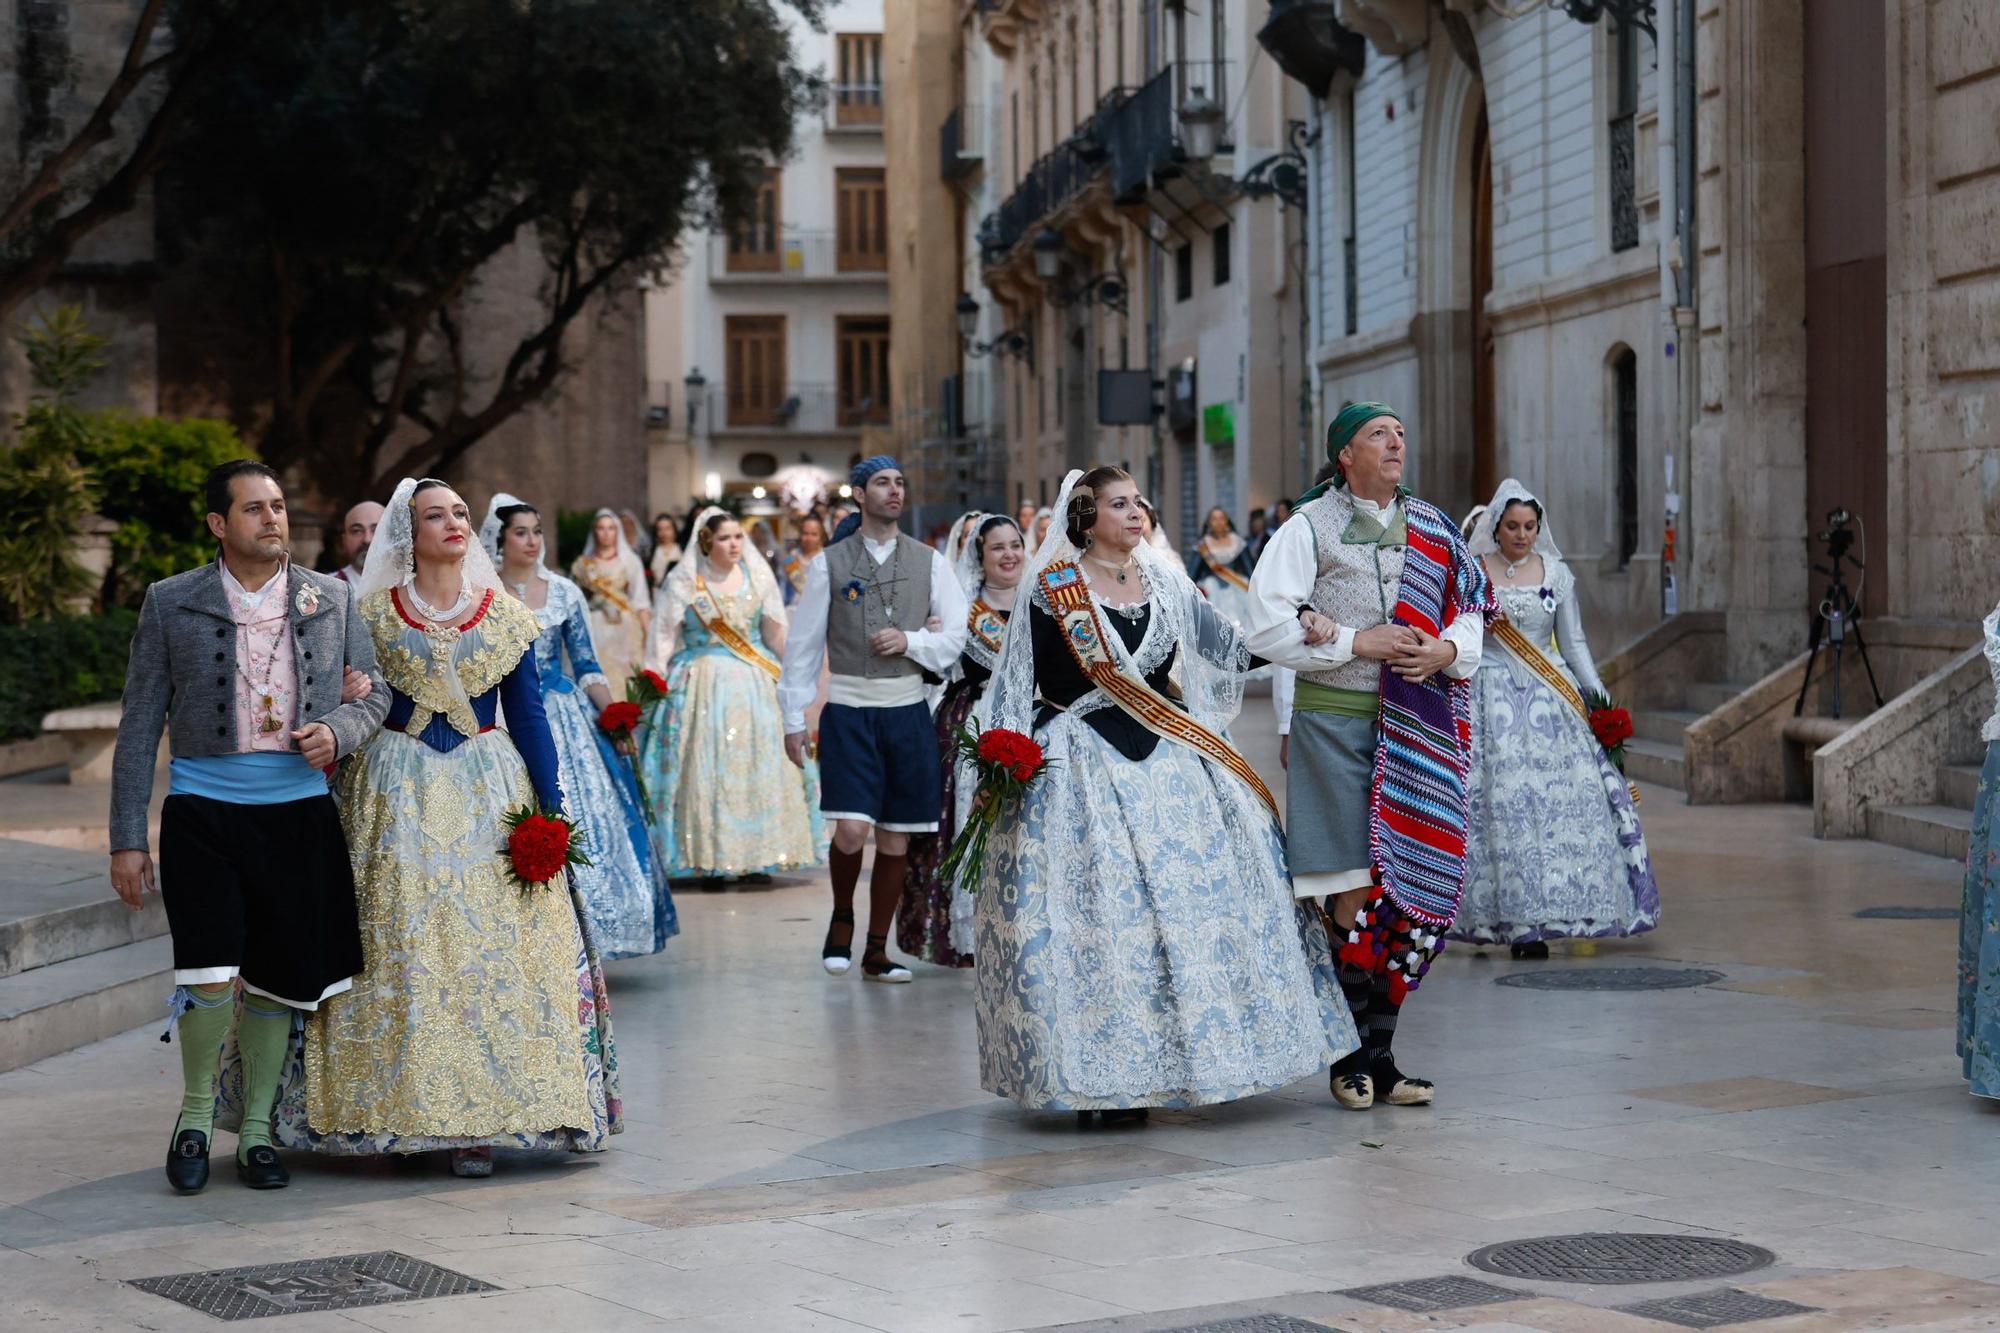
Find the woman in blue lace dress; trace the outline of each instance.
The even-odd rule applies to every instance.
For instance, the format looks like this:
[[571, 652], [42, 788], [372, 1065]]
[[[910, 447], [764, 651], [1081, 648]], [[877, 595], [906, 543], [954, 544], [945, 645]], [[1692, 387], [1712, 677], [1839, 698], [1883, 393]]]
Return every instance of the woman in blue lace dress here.
[[826, 843], [818, 810], [815, 764], [796, 769], [785, 757], [783, 720], [775, 694], [787, 623], [775, 578], [736, 520], [712, 507], [696, 517], [687, 551], [657, 597], [647, 667], [666, 674], [668, 696], [654, 707], [641, 747], [641, 768], [657, 826], [663, 832], [668, 873], [676, 878], [731, 878], [818, 866]]
[[602, 955], [606, 960], [656, 953], [678, 929], [667, 880], [658, 862], [632, 763], [596, 723], [612, 697], [592, 643], [587, 599], [573, 582], [546, 569], [541, 518], [535, 508], [504, 492], [493, 497], [481, 528], [482, 545], [495, 560], [507, 589], [534, 612], [541, 631], [536, 643], [536, 659], [545, 709], [558, 756], [561, 782], [572, 811], [588, 831], [591, 865], [577, 868], [575, 878], [589, 912]]

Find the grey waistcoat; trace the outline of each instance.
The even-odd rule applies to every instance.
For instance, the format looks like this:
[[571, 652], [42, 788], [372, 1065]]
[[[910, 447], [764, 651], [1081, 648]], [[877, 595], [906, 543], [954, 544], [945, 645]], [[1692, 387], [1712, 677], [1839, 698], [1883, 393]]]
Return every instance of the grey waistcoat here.
[[[877, 656], [868, 645], [872, 635], [889, 627], [907, 632], [923, 629], [929, 615], [932, 565], [932, 549], [899, 532], [895, 553], [878, 567], [859, 533], [830, 547], [826, 550], [831, 601], [826, 638], [830, 669], [834, 674], [871, 679], [921, 675], [922, 668], [905, 655]], [[893, 605], [893, 618], [884, 610]]]
[[[165, 727], [174, 757], [216, 756], [238, 753], [234, 708], [237, 634], [218, 565], [212, 564], [153, 583], [146, 595], [130, 652], [112, 779], [110, 829], [112, 850], [148, 850], [147, 818], [159, 738]], [[300, 692], [293, 729], [323, 721], [334, 734], [338, 755], [345, 757], [375, 734], [390, 707], [391, 695], [377, 668], [373, 641], [353, 601], [348, 583], [291, 565], [287, 613]], [[368, 699], [341, 704], [343, 668], [349, 666], [370, 676], [372, 689]], [[301, 589], [310, 584], [318, 594], [310, 614], [302, 608]]]
[[[1317, 576], [1310, 601], [1312, 608], [1344, 627], [1364, 630], [1387, 623], [1398, 599], [1406, 547], [1343, 542], [1343, 536], [1358, 512], [1345, 488], [1335, 488], [1299, 509], [1309, 522], [1316, 544]], [[1382, 662], [1358, 657], [1329, 670], [1300, 673], [1300, 678], [1336, 688], [1373, 692], [1380, 689]]]

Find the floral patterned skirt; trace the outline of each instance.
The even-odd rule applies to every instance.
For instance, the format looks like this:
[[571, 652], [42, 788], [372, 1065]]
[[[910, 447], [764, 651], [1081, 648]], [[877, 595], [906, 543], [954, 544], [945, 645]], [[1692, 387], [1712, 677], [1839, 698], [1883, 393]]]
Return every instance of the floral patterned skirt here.
[[1484, 944], [1511, 944], [1553, 939], [1628, 936], [1654, 928], [1660, 914], [1659, 896], [1643, 832], [1626, 781], [1597, 744], [1587, 723], [1541, 680], [1519, 680], [1505, 664], [1479, 669], [1472, 687], [1472, 740], [1466, 886], [1449, 938]]
[[976, 902], [976, 1013], [982, 1086], [1029, 1108], [1068, 1110], [1193, 1106], [1229, 1101], [1272, 1090], [1317, 1072], [1359, 1044], [1317, 910], [1293, 899], [1281, 834], [1266, 807], [1240, 780], [1179, 744], [1162, 740], [1145, 760], [1129, 760], [1080, 719], [1064, 712], [1036, 731], [1051, 767], [994, 829]]
[[1972, 1093], [1981, 1097], [2000, 1098], [2000, 839], [1996, 839], [1995, 818], [2000, 812], [2000, 741], [1989, 742], [1977, 792], [1964, 889], [1958, 968], [1957, 1046]]
[[962, 679], [947, 688], [936, 712], [936, 730], [941, 757], [943, 792], [939, 831], [910, 835], [905, 885], [897, 916], [897, 943], [905, 953], [945, 967], [972, 967], [972, 954], [953, 946], [954, 892], [939, 878], [939, 868], [960, 828], [957, 794], [961, 780], [972, 781], [972, 774], [960, 775], [956, 746], [957, 730], [966, 725], [981, 694], [980, 687]]
[[[622, 1125], [609, 1004], [587, 913], [575, 892], [560, 885], [525, 890], [507, 876], [502, 813], [533, 797], [525, 766], [504, 731], [487, 732], [443, 753], [406, 734], [385, 730], [343, 765], [337, 787], [354, 873], [366, 966], [351, 988], [306, 1017], [281, 1093], [274, 1123], [278, 1144], [337, 1154], [403, 1153], [481, 1145], [597, 1151]], [[223, 1099], [240, 1101], [240, 1082]]]

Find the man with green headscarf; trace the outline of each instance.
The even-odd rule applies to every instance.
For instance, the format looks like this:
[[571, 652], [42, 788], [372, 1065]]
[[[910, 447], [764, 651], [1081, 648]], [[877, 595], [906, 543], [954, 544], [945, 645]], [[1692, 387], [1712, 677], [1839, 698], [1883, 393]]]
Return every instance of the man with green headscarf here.
[[[1287, 839], [1296, 895], [1324, 900], [1337, 942], [1353, 942], [1342, 954], [1341, 982], [1364, 1045], [1332, 1069], [1332, 1091], [1343, 1106], [1363, 1110], [1379, 1101], [1400, 1105], [1429, 1105], [1433, 1085], [1399, 1072], [1390, 1049], [1402, 998], [1426, 968], [1438, 934], [1421, 918], [1384, 904], [1383, 814], [1377, 772], [1385, 682], [1464, 682], [1479, 666], [1485, 624], [1482, 615], [1410, 614], [1404, 583], [1406, 564], [1433, 595], [1478, 562], [1434, 535], [1440, 526], [1458, 539], [1451, 520], [1401, 487], [1407, 448], [1401, 416], [1381, 402], [1345, 406], [1327, 430], [1327, 453], [1334, 477], [1305, 493], [1290, 520], [1271, 536], [1252, 576], [1247, 628], [1250, 651], [1298, 674], [1284, 752], [1288, 771]], [[1442, 596], [1440, 606], [1481, 605], [1475, 587], [1463, 597]], [[1419, 559], [1409, 559], [1412, 530], [1418, 533]]]

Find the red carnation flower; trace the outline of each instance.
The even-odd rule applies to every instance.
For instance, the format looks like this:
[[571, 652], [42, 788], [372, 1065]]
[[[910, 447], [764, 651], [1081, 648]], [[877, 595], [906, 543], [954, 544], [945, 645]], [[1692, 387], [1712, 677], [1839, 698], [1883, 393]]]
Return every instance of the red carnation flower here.
[[641, 720], [642, 710], [637, 703], [626, 701], [616, 701], [607, 705], [599, 715], [598, 722], [599, 728], [611, 735], [627, 735]]
[[647, 669], [640, 673], [654, 689], [663, 694], [667, 692], [668, 686], [666, 679], [657, 672]]
[[526, 884], [543, 884], [561, 873], [569, 859], [570, 829], [566, 822], [535, 813], [514, 824], [508, 840], [508, 849], [516, 875]]
[[1025, 763], [1018, 763], [1012, 766], [1012, 772], [1015, 779], [1026, 782], [1034, 776], [1034, 769], [1032, 765]]
[[1595, 711], [1590, 716], [1590, 724], [1599, 744], [1608, 750], [1613, 749], [1633, 736], [1634, 732], [1633, 722], [1628, 711], [1621, 708], [1608, 708]]

